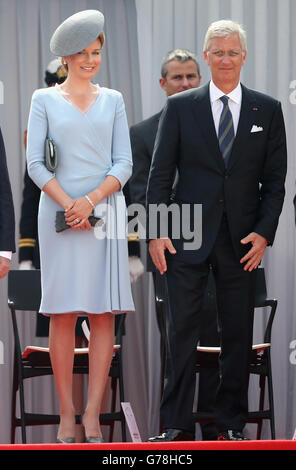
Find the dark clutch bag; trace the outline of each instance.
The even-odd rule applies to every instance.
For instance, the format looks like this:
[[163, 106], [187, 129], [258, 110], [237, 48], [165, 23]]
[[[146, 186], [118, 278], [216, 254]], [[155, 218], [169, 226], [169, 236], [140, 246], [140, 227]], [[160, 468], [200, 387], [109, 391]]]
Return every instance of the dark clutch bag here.
[[58, 156], [56, 147], [53, 140], [50, 138], [46, 138], [45, 143], [45, 163], [46, 167], [50, 172], [54, 172], [57, 167], [58, 163]]
[[[63, 211], [57, 211], [56, 214], [56, 220], [55, 224], [56, 228], [56, 232], [58, 233], [71, 228], [66, 222], [65, 217], [65, 212]], [[91, 214], [88, 219], [89, 221], [91, 226], [94, 227], [99, 221], [101, 226], [103, 223], [102, 219]]]

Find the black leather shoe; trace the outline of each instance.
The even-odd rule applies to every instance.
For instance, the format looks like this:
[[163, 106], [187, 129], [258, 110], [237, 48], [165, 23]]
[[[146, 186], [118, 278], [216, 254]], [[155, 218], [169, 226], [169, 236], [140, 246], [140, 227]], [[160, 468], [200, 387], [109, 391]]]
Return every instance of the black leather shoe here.
[[202, 433], [202, 441], [217, 441], [217, 432], [216, 434], [214, 433]]
[[160, 435], [149, 438], [148, 442], [160, 442], [179, 441], [190, 441], [194, 440], [194, 437], [192, 433], [188, 432], [178, 429], [167, 429]]
[[201, 432], [203, 441], [217, 441], [218, 433], [218, 432], [214, 423], [200, 423]]
[[242, 432], [233, 430], [229, 430], [222, 432], [218, 433], [218, 441], [235, 441], [250, 440], [244, 436]]

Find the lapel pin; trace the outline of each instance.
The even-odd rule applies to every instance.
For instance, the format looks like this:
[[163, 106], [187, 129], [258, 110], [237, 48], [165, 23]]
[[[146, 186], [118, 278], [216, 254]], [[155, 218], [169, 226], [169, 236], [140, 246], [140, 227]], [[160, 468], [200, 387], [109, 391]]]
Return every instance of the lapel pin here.
[[259, 108], [255, 107], [254, 106], [253, 111], [258, 111], [258, 109]]

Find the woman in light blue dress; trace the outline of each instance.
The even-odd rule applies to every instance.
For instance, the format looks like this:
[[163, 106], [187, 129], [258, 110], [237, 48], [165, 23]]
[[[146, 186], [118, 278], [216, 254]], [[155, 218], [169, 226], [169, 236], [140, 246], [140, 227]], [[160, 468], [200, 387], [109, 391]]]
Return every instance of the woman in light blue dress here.
[[[74, 333], [77, 315], [88, 315], [90, 324], [88, 397], [83, 419], [87, 442], [103, 442], [99, 422], [100, 407], [113, 353], [114, 331], [114, 314], [134, 311], [129, 275], [127, 243], [125, 236], [125, 205], [121, 190], [131, 174], [132, 164], [128, 127], [122, 95], [116, 91], [94, 85], [91, 81], [98, 71], [101, 61], [101, 51], [104, 41], [102, 30], [102, 16], [100, 12], [88, 10], [72, 16], [70, 27], [67, 19], [54, 34], [65, 44], [63, 60], [68, 70], [68, 78], [64, 83], [53, 88], [36, 90], [33, 94], [29, 118], [27, 158], [29, 175], [42, 190], [39, 209], [38, 222], [41, 264], [42, 298], [39, 312], [50, 316], [50, 329], [49, 342], [51, 359], [60, 403], [60, 422], [57, 442], [74, 442], [75, 424], [75, 412], [72, 399], [72, 375], [74, 352]], [[53, 138], [58, 154], [58, 165], [54, 173], [46, 169], [44, 158], [44, 146], [46, 137]], [[65, 211], [65, 219], [70, 228], [62, 232], [56, 233], [55, 222], [57, 211]], [[81, 48], [69, 54], [67, 48], [72, 36], [77, 40], [79, 33], [78, 42]], [[88, 218], [93, 213], [104, 221], [102, 226], [91, 227]], [[96, 27], [92, 37], [87, 33], [95, 23]], [[86, 34], [81, 33], [82, 18]], [[85, 27], [85, 17], [88, 21]]]

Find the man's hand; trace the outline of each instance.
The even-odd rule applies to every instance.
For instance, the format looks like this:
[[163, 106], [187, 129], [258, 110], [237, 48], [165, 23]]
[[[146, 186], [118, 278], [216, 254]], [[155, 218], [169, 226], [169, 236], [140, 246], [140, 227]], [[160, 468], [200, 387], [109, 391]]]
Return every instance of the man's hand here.
[[171, 254], [176, 254], [176, 251], [170, 239], [168, 238], [162, 238], [160, 239], [154, 239], [149, 242], [149, 252], [151, 256], [153, 262], [156, 267], [160, 272], [161, 276], [167, 270], [167, 266], [165, 256], [165, 250], [168, 249]]
[[10, 261], [8, 258], [1, 256], [0, 257], [0, 279], [2, 279], [8, 274], [10, 267]]
[[244, 269], [246, 271], [251, 271], [257, 268], [260, 263], [262, 259], [268, 242], [266, 238], [252, 231], [248, 236], [241, 240], [241, 243], [244, 244], [251, 243], [252, 247], [247, 253], [240, 261], [240, 263], [246, 262]]

